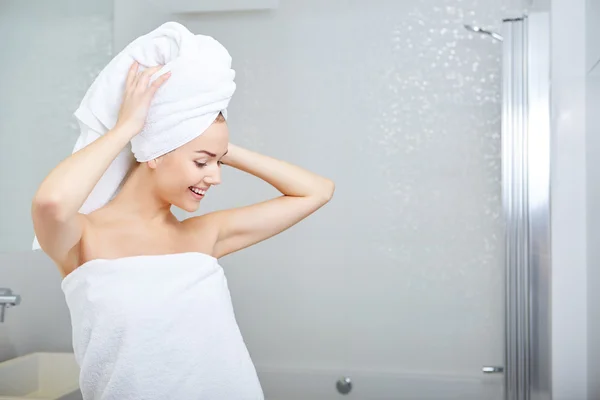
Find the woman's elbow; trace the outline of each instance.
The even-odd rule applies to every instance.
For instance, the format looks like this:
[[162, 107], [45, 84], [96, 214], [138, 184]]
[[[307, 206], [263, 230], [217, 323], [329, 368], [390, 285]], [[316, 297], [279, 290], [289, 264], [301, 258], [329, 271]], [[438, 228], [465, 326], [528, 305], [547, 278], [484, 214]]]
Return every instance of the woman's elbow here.
[[324, 183], [323, 181], [322, 187], [319, 192], [319, 197], [321, 197], [325, 203], [329, 202], [332, 198], [335, 191], [335, 183], [331, 180], [324, 178]]

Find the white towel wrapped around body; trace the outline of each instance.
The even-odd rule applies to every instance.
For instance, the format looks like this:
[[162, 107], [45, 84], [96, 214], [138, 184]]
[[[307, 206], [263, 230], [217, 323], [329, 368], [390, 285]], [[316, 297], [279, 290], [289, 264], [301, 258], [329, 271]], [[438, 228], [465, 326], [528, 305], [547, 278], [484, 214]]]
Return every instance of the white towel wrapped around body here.
[[70, 312], [73, 328], [73, 346], [76, 359], [81, 369], [80, 386], [84, 400], [122, 400], [127, 399], [162, 400], [166, 399], [197, 400], [263, 400], [264, 396], [257, 374], [236, 322], [226, 278], [216, 259], [206, 254], [192, 252], [164, 255], [137, 256], [108, 260], [100, 259], [89, 261], [64, 278], [62, 286]]
[[[119, 154], [100, 179], [80, 209], [80, 213], [87, 214], [103, 206], [113, 198], [135, 159], [139, 162], [149, 161], [173, 150], [200, 136], [214, 121], [220, 112], [227, 119], [227, 108], [236, 88], [234, 81], [235, 72], [231, 67], [232, 57], [219, 42], [210, 36], [194, 35], [184, 26], [175, 22], [167, 22], [151, 32], [136, 39], [127, 46], [102, 70], [88, 90], [75, 114], [80, 126], [81, 131], [73, 150], [74, 154], [99, 138], [115, 126], [123, 97], [127, 74], [133, 62], [137, 61], [141, 67], [139, 71], [159, 65], [165, 66], [152, 76], [150, 83], [163, 74], [172, 71], [171, 77], [155, 94], [143, 130], [131, 140], [131, 148], [127, 147]], [[39, 244], [34, 237], [33, 249], [39, 249]]]

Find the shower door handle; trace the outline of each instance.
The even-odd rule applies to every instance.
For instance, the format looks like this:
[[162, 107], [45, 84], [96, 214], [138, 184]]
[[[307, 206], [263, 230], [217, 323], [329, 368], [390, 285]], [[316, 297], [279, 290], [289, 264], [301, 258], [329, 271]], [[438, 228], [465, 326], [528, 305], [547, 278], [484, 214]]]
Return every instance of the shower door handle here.
[[482, 372], [487, 374], [498, 373], [503, 373], [504, 371], [504, 367], [500, 366], [485, 366], [482, 368]]

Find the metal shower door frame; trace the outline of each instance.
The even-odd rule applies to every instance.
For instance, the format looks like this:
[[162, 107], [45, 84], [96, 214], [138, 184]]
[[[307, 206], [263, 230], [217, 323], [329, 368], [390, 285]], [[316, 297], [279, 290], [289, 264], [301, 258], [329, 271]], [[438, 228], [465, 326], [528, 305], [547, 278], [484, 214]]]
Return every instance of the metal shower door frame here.
[[552, 399], [551, 380], [551, 295], [550, 164], [550, 20], [548, 12], [536, 12], [527, 16], [503, 20], [502, 180], [506, 246], [505, 258], [506, 272], [505, 325], [505, 385], [504, 396], [506, 400], [548, 400]]

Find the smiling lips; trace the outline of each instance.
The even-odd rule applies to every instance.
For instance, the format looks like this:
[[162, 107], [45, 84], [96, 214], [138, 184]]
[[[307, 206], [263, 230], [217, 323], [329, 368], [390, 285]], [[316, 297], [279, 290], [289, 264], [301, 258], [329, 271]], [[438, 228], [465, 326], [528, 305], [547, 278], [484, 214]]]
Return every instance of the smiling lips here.
[[198, 199], [198, 200], [203, 198], [208, 188], [201, 188], [195, 187], [191, 186], [193, 187], [189, 187], [189, 189], [192, 193], [195, 198]]

